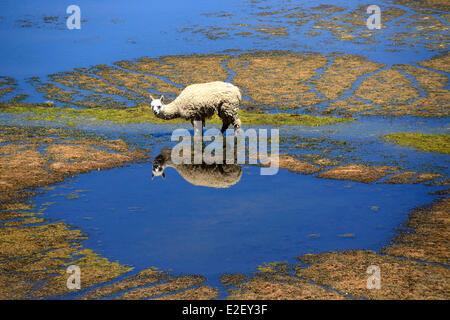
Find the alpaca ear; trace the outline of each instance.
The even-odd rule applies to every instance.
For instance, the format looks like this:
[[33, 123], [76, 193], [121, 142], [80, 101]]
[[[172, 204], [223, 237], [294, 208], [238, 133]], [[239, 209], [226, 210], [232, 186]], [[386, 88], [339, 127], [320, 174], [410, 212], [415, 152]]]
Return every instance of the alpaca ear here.
[[165, 179], [165, 173], [163, 171], [162, 176], [162, 178]]
[[160, 100], [162, 103], [164, 101], [164, 97], [165, 96], [161, 95]]
[[151, 100], [155, 100], [151, 95], [150, 96]]

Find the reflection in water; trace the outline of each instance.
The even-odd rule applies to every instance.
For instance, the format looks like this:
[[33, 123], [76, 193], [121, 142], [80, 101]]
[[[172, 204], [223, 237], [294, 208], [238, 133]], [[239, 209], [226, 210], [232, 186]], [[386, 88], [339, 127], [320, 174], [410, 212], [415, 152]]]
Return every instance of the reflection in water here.
[[165, 178], [164, 170], [168, 167], [174, 168], [185, 180], [194, 185], [216, 188], [228, 188], [240, 181], [242, 174], [242, 169], [240, 165], [236, 164], [208, 164], [204, 163], [200, 164], [174, 164], [171, 159], [171, 150], [163, 150], [155, 159], [153, 163], [152, 179], [156, 176], [161, 176]]

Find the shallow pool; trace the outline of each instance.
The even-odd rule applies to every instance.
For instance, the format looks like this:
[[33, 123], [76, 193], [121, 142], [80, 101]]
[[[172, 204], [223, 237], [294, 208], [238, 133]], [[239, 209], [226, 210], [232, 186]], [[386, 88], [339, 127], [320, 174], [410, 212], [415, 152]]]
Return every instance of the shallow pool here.
[[36, 205], [52, 202], [43, 213], [50, 219], [69, 223], [87, 233], [88, 237], [84, 245], [109, 259], [141, 269], [152, 266], [182, 274], [201, 274], [213, 280], [223, 273], [238, 272], [247, 273], [256, 271], [257, 266], [265, 262], [283, 261], [292, 262], [296, 257], [306, 253], [362, 248], [376, 250], [386, 244], [395, 234], [395, 229], [405, 220], [409, 211], [416, 206], [431, 202], [433, 197], [427, 193], [434, 188], [418, 185], [397, 185], [369, 184], [321, 179], [280, 170], [275, 176], [260, 176], [258, 167], [244, 167], [241, 179], [233, 186], [221, 189], [197, 186], [186, 181], [172, 168], [166, 168], [166, 180], [159, 177], [151, 180], [152, 164], [144, 163], [78, 176], [36, 197]]

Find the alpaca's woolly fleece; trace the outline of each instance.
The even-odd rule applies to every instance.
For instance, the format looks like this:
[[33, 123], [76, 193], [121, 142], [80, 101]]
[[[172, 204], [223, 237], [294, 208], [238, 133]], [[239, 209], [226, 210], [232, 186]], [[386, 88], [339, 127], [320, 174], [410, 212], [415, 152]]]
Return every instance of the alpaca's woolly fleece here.
[[216, 112], [222, 120], [224, 127], [228, 127], [231, 123], [236, 129], [240, 128], [240, 121], [238, 115], [238, 110], [241, 99], [241, 93], [239, 88], [229, 83], [218, 81], [206, 83], [188, 85], [175, 100], [168, 104], [163, 106], [162, 110], [157, 116], [164, 119], [171, 119], [180, 117], [187, 120], [194, 121], [203, 121], [208, 118], [211, 118]]
[[194, 185], [216, 188], [228, 188], [240, 181], [242, 174], [242, 168], [236, 164], [214, 164], [210, 165], [202, 164], [193, 165], [182, 164], [180, 165], [170, 165], [170, 167], [174, 168], [185, 180]]

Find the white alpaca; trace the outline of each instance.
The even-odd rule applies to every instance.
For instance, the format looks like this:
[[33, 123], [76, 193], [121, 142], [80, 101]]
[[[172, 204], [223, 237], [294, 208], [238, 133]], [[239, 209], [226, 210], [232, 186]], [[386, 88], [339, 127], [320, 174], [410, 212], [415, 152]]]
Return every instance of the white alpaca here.
[[205, 118], [211, 118], [216, 112], [221, 119], [223, 123], [221, 131], [223, 134], [229, 126], [233, 125], [236, 131], [242, 126], [238, 116], [238, 110], [241, 98], [241, 94], [239, 88], [229, 83], [218, 81], [213, 82], [189, 85], [185, 88], [175, 100], [168, 104], [163, 104], [164, 96], [161, 96], [159, 100], [151, 97], [152, 101], [151, 104], [152, 110], [157, 117], [167, 120], [177, 118], [188, 120], [194, 125], [193, 121], [202, 121], [203, 127], [205, 124]]

